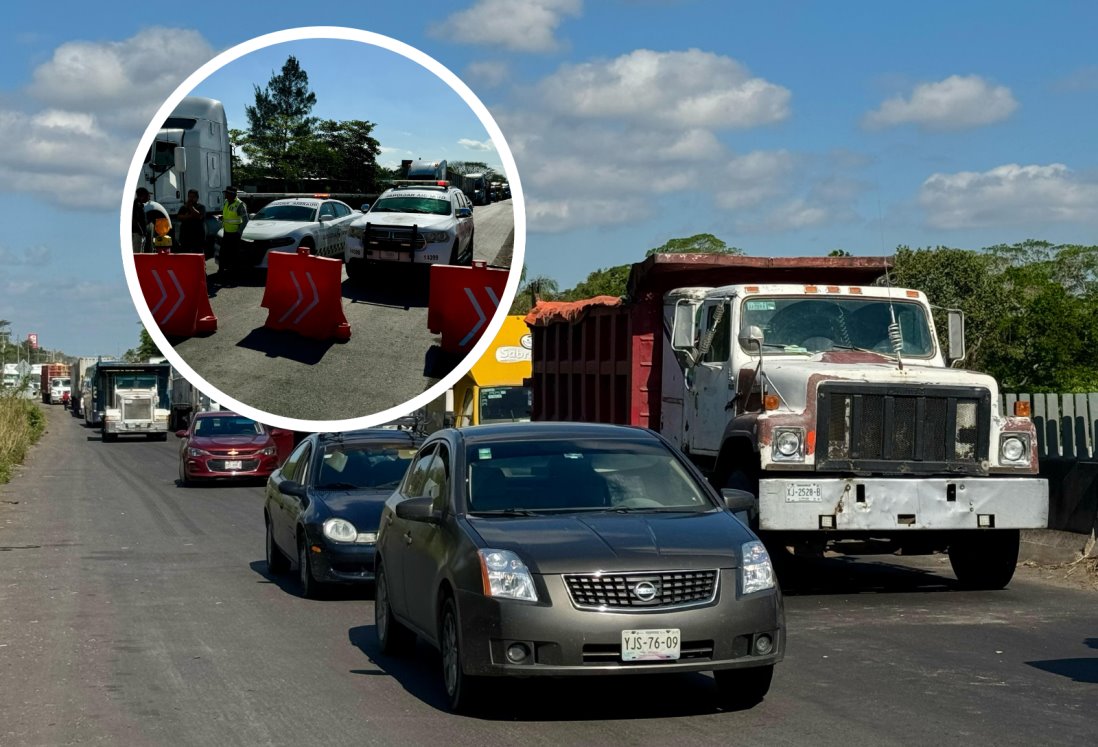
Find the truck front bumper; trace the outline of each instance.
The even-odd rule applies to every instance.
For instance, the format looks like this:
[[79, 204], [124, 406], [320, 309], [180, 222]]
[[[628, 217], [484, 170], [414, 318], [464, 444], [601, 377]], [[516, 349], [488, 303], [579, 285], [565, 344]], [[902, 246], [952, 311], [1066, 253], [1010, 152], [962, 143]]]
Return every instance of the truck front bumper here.
[[1047, 528], [1048, 519], [1048, 488], [1046, 479], [1028, 477], [889, 478], [883, 477], [853, 478], [817, 478], [808, 477], [761, 479], [759, 490], [759, 528], [771, 531], [878, 531], [901, 532], [923, 530], [1018, 529]]

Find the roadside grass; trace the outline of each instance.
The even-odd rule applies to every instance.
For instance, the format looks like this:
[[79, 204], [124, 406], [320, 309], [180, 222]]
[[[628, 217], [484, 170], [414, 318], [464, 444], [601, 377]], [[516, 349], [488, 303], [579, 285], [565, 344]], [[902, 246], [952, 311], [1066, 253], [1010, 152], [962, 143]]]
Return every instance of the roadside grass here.
[[15, 388], [0, 390], [0, 485], [10, 480], [15, 465], [22, 463], [30, 446], [40, 438], [45, 429], [46, 423], [45, 416], [34, 400], [25, 398]]

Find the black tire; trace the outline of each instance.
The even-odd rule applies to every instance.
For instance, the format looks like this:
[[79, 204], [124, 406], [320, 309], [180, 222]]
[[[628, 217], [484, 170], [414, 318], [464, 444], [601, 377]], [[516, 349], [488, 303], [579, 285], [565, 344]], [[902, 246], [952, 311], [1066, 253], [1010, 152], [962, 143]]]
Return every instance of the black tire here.
[[416, 637], [414, 633], [396, 620], [392, 613], [390, 602], [388, 584], [383, 565], [379, 563], [376, 574], [374, 607], [375, 615], [375, 628], [381, 653], [390, 656], [403, 656], [411, 652], [414, 647]]
[[299, 562], [298, 573], [302, 597], [309, 599], [317, 599], [321, 597], [323, 585], [314, 578], [307, 539], [299, 536], [298, 545], [298, 558]]
[[448, 596], [444, 602], [439, 627], [439, 646], [442, 660], [443, 682], [450, 709], [458, 713], [468, 713], [476, 710], [482, 702], [482, 695], [484, 686], [482, 678], [473, 677], [464, 673], [461, 662], [460, 633], [460, 626], [455, 600]]
[[774, 669], [773, 665], [743, 669], [726, 669], [713, 671], [716, 684], [719, 704], [725, 710], [741, 710], [753, 707], [762, 701], [770, 689]]
[[288, 560], [275, 543], [273, 536], [273, 531], [270, 520], [268, 518], [265, 523], [266, 525], [266, 539], [265, 543], [266, 549], [266, 561], [268, 573], [273, 576], [278, 576], [286, 573], [289, 569], [289, 564]]
[[461, 258], [459, 254], [459, 238], [455, 237], [448, 264], [452, 266], [459, 265]]
[[358, 282], [364, 278], [365, 274], [365, 265], [364, 261], [352, 259], [346, 262], [345, 266], [348, 279]]
[[471, 233], [466, 255], [462, 264], [466, 266], [472, 266], [472, 263], [475, 256], [474, 249], [475, 232]]
[[948, 553], [952, 568], [961, 586], [968, 589], [996, 590], [1005, 588], [1011, 580], [1016, 568], [1020, 544], [1020, 530], [978, 530], [961, 532], [950, 542]]
[[179, 483], [181, 487], [188, 488], [194, 486], [194, 481], [187, 477], [183, 460], [180, 458], [179, 469]]
[[317, 252], [314, 241], [311, 237], [306, 237], [299, 245], [299, 247], [305, 248], [309, 249], [310, 256], [316, 256]]

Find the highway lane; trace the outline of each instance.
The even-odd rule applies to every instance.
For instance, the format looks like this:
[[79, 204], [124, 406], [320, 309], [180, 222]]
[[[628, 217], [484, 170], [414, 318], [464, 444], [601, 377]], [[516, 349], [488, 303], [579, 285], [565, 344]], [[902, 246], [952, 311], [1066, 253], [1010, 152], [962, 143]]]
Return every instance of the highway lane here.
[[[363, 416], [393, 407], [428, 389], [436, 380], [435, 357], [428, 354], [440, 340], [427, 329], [428, 267], [381, 268], [367, 285], [350, 281], [343, 274], [341, 306], [353, 332], [349, 342], [319, 341], [264, 328], [267, 312], [261, 305], [264, 276], [226, 285], [210, 280], [211, 307], [218, 318], [218, 331], [212, 335], [175, 341], [174, 348], [199, 375], [222, 392], [246, 404], [275, 415], [311, 420], [329, 420]], [[474, 258], [491, 263], [499, 257], [509, 267], [514, 227], [511, 200], [475, 208]], [[206, 262], [209, 276], [218, 271], [215, 261]]]
[[802, 568], [798, 593], [786, 597], [789, 649], [767, 701], [748, 712], [724, 713], [714, 708], [712, 679], [704, 675], [510, 683], [498, 692], [498, 710], [479, 719], [446, 713], [437, 656], [422, 645], [405, 661], [377, 653], [369, 590], [342, 590], [319, 602], [302, 599], [293, 580], [268, 577], [263, 561], [262, 490], [257, 486], [186, 489], [176, 486], [178, 441], [105, 443], [59, 408], [47, 408], [50, 429], [13, 482], [0, 488], [0, 731], [0, 744], [545, 744], [1013, 744], [1093, 742], [1098, 694], [1098, 593], [1041, 583], [1024, 567], [1008, 591], [960, 592], [939, 557], [855, 562], [837, 557]]

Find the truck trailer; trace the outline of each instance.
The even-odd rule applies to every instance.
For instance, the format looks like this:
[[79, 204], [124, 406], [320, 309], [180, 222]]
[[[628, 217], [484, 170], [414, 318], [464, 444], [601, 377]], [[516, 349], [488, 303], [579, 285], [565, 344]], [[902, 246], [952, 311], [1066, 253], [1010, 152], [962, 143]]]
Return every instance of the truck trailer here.
[[939, 343], [930, 302], [921, 291], [876, 284], [890, 260], [870, 257], [785, 258], [657, 254], [632, 267], [625, 299], [603, 297], [571, 303], [539, 303], [525, 319], [533, 330], [533, 419], [609, 422], [645, 426], [658, 432], [695, 462], [715, 487], [741, 489], [754, 495], [754, 505], [747, 518], [772, 547], [817, 554], [839, 542], [878, 546], [910, 554], [947, 551], [958, 581], [971, 588], [1002, 588], [1013, 578], [1021, 530], [1047, 527], [1048, 488], [1038, 476], [1036, 431], [1023, 402], [1010, 413], [1000, 414], [998, 385], [991, 376], [954, 367], [964, 358], [963, 314], [949, 311], [948, 350]]

